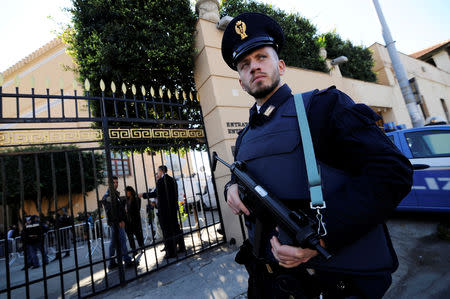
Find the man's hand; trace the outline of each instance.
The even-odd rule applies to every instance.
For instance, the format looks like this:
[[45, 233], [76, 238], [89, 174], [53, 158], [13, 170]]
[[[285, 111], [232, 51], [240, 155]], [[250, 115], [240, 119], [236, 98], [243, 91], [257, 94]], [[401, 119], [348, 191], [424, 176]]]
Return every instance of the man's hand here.
[[[275, 258], [279, 261], [279, 265], [288, 268], [292, 268], [297, 266], [308, 261], [319, 253], [315, 250], [307, 248], [296, 247], [288, 245], [283, 245], [279, 242], [278, 238], [274, 236], [270, 241], [272, 246], [272, 252]], [[324, 247], [324, 241], [320, 240], [322, 247]]]
[[243, 213], [248, 216], [250, 213], [249, 211], [242, 202], [239, 196], [238, 188], [238, 184], [232, 184], [227, 190], [227, 204], [234, 214], [239, 215]]
[[120, 228], [125, 228], [125, 222], [124, 221], [120, 221], [119, 224]]

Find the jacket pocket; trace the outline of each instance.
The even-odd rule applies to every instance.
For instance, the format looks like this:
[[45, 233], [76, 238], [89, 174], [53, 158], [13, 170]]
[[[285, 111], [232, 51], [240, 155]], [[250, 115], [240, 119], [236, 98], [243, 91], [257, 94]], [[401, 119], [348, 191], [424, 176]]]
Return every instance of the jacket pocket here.
[[270, 132], [266, 134], [248, 138], [248, 140], [243, 140], [238, 153], [237, 160], [246, 161], [254, 159], [293, 152], [296, 147], [300, 144], [300, 139], [298, 129], [291, 129], [293, 128], [281, 131]]

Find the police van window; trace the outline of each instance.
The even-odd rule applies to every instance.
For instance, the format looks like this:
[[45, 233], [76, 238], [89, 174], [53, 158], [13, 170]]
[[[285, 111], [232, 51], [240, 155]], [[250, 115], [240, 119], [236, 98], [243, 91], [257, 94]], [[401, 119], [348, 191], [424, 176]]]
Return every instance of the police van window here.
[[394, 140], [394, 136], [392, 135], [388, 135], [388, 137], [391, 141], [391, 142], [395, 144]]
[[405, 133], [406, 140], [414, 158], [441, 157], [450, 156], [450, 131], [423, 131], [419, 132], [413, 132]]

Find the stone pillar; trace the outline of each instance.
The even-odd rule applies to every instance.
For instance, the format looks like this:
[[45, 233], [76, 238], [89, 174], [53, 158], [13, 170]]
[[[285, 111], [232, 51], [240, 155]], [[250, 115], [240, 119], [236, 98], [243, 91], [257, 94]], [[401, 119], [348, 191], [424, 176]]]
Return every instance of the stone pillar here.
[[218, 22], [220, 18], [219, 11], [219, 4], [218, 0], [198, 0], [195, 6], [196, 11], [201, 19], [204, 19], [216, 23]]
[[[238, 81], [238, 74], [227, 66], [221, 55], [221, 44], [223, 32], [216, 27], [217, 20], [205, 19], [200, 16], [196, 28], [197, 33], [195, 46], [196, 50], [194, 77], [204, 118], [205, 128], [210, 152], [216, 151], [221, 158], [229, 162], [233, 162], [232, 150], [234, 146], [238, 131], [243, 128], [248, 120], [250, 107], [255, 102], [248, 94], [243, 91]], [[214, 172], [219, 199], [219, 203], [223, 218], [225, 230], [228, 241], [235, 240], [238, 246], [242, 243], [243, 239], [238, 217], [231, 212], [224, 199], [223, 191], [224, 185], [230, 180], [230, 170], [218, 162], [216, 171]], [[207, 1], [199, 1], [198, 3]]]

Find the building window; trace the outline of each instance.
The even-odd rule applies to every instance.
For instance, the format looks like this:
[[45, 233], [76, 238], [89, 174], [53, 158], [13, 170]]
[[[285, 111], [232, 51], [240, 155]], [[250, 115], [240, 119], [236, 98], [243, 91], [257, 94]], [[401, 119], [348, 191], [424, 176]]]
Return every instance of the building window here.
[[111, 156], [112, 174], [115, 176], [128, 176], [131, 174], [130, 171], [130, 163], [129, 158], [126, 154], [116, 153], [111, 152]]
[[436, 67], [436, 66], [435, 62], [433, 58], [430, 58], [425, 61], [426, 62]]

